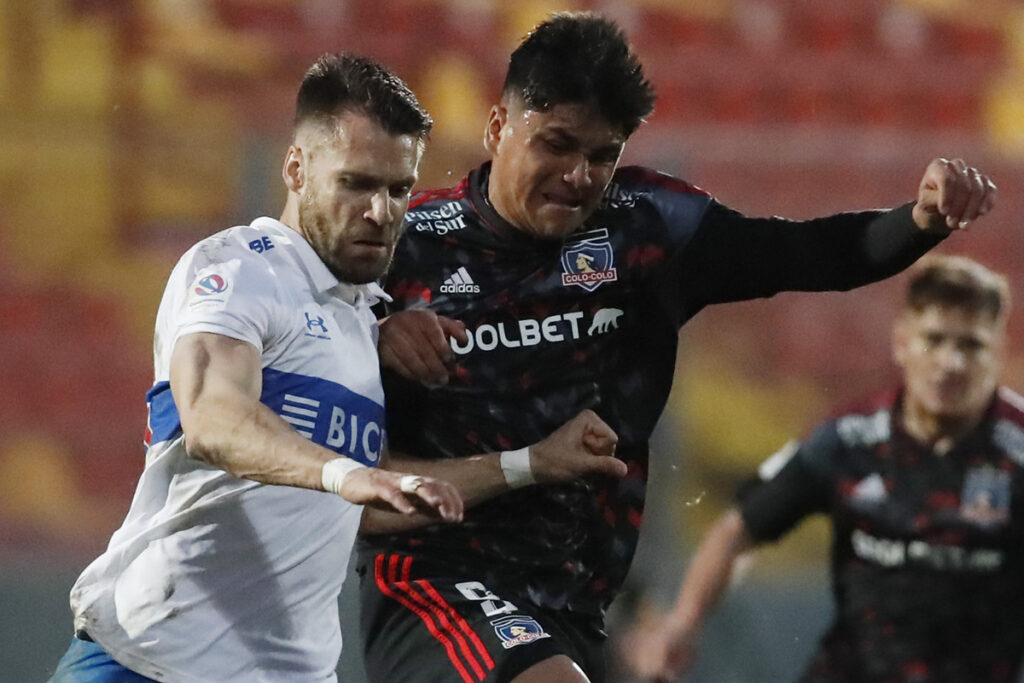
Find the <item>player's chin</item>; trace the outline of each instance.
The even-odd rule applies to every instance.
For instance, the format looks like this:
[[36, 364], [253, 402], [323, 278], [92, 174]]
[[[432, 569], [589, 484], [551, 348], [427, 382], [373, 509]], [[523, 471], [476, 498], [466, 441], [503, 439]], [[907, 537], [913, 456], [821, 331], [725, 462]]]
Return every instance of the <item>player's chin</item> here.
[[385, 275], [391, 263], [393, 251], [389, 249], [385, 251], [376, 251], [346, 258], [343, 264], [339, 264], [337, 268], [332, 269], [339, 280], [353, 284], [364, 284], [378, 280]]
[[586, 216], [580, 208], [573, 209], [560, 206], [550, 208], [546, 207], [539, 213], [538, 218], [535, 222], [535, 234], [542, 237], [553, 238], [560, 238], [570, 234], [578, 229], [584, 223]]
[[984, 408], [969, 400], [965, 400], [963, 397], [944, 399], [939, 399], [934, 402], [932, 410], [934, 417], [943, 420], [961, 420], [969, 418], [975, 415]]

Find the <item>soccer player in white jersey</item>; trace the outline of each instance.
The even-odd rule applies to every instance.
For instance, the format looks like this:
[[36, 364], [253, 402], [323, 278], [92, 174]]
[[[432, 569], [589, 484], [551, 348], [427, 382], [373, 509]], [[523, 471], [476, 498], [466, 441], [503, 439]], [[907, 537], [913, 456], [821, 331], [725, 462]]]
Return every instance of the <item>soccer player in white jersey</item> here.
[[[264, 217], [200, 241], [181, 258], [171, 275], [158, 312], [154, 342], [155, 382], [150, 391], [146, 462], [128, 516], [105, 550], [82, 574], [70, 593], [76, 635], [51, 681], [332, 681], [341, 647], [337, 600], [364, 504], [453, 522], [462, 519], [462, 500], [450, 483], [376, 469], [385, 447], [384, 405], [371, 304], [388, 296], [374, 284], [390, 264], [431, 121], [404, 83], [377, 63], [349, 55], [325, 55], [309, 69], [298, 94], [293, 141], [284, 159], [283, 178], [289, 194], [280, 220]], [[583, 414], [534, 447], [598, 455], [612, 453], [616, 435], [592, 414]]]

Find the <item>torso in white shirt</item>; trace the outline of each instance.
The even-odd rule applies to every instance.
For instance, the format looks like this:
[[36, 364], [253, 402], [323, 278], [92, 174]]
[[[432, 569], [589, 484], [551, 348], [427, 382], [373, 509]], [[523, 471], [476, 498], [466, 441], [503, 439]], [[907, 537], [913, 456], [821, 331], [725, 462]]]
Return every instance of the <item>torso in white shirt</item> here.
[[155, 382], [149, 393], [146, 465], [125, 523], [113, 535], [107, 550], [84, 571], [71, 592], [76, 628], [83, 629], [120, 663], [152, 679], [176, 681], [332, 680], [342, 644], [336, 605], [362, 509], [332, 494], [240, 479], [186, 456], [168, 380], [170, 359], [175, 341], [186, 333], [212, 332], [248, 342], [260, 350], [262, 358], [262, 401], [311, 441], [374, 467], [384, 444], [383, 405], [372, 304], [384, 294], [374, 285], [358, 286], [337, 282], [300, 235], [273, 219], [263, 218], [204, 239], [185, 254], [172, 272], [158, 312], [154, 342]]

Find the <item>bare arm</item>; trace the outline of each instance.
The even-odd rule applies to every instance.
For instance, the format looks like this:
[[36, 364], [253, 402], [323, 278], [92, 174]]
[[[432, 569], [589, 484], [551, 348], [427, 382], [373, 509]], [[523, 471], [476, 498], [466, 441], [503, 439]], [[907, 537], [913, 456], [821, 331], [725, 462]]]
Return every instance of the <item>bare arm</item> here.
[[[529, 461], [532, 475], [538, 484], [568, 481], [586, 474], [602, 474], [614, 477], [626, 476], [626, 465], [613, 456], [617, 440], [615, 432], [593, 412], [585, 410], [543, 440], [530, 446]], [[421, 460], [402, 455], [389, 456], [388, 467], [446, 480], [454, 485], [467, 508], [511, 490], [500, 463], [500, 453], [488, 453], [465, 458], [441, 460]], [[364, 512], [361, 530], [362, 534], [390, 533], [406, 530], [436, 521], [423, 515], [401, 516], [381, 510], [367, 508]]]
[[637, 642], [637, 650], [631, 657], [633, 666], [641, 676], [659, 681], [674, 681], [692, 665], [700, 631], [707, 617], [718, 604], [730, 582], [740, 557], [755, 546], [755, 542], [747, 532], [738, 509], [731, 509], [719, 518], [700, 544], [697, 554], [686, 575], [674, 608], [666, 619]]
[[[197, 333], [183, 336], [177, 341], [172, 355], [170, 374], [171, 389], [179, 414], [189, 456], [224, 470], [236, 477], [251, 479], [263, 483], [323, 490], [322, 478], [323, 464], [338, 457], [335, 453], [304, 438], [282, 419], [259, 401], [262, 388], [261, 358], [258, 350], [249, 343], [212, 333]], [[462, 506], [453, 488], [446, 484], [429, 480], [418, 482], [414, 491], [402, 492], [402, 474], [362, 467], [347, 475], [339, 494], [352, 503], [385, 505], [404, 514], [412, 514], [420, 505], [435, 510], [444, 518], [456, 521], [461, 518]]]

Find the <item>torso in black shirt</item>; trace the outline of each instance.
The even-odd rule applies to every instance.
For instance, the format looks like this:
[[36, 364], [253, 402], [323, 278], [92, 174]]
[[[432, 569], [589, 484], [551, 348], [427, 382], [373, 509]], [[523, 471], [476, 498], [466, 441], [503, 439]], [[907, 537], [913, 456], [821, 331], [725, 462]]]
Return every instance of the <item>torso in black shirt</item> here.
[[825, 423], [793, 451], [776, 475], [768, 467], [767, 480], [741, 493], [741, 509], [746, 527], [756, 540], [773, 540], [813, 511], [830, 514], [833, 525], [832, 567], [837, 617], [803, 680], [812, 681], [1013, 681], [1024, 649], [1024, 624], [1018, 616], [1024, 608], [1024, 585], [1020, 579], [1024, 554], [1024, 400], [1005, 390], [993, 402], [982, 425], [947, 453], [937, 453], [912, 439], [900, 426], [899, 399], [891, 394]]
[[[643, 514], [649, 438], [667, 398], [673, 377], [678, 328], [707, 304], [773, 294], [783, 289], [845, 288], [887, 275], [912, 262], [939, 238], [921, 235], [909, 222], [909, 210], [859, 213], [800, 223], [771, 219], [748, 219], [720, 205], [702, 191], [672, 177], [635, 166], [618, 170], [599, 209], [580, 230], [563, 240], [539, 240], [503, 222], [486, 200], [487, 165], [450, 190], [418, 194], [406, 217], [407, 228], [386, 286], [398, 310], [422, 305], [464, 322], [472, 340], [465, 345], [453, 344], [457, 361], [448, 385], [430, 390], [392, 376], [386, 378], [389, 448], [425, 458], [450, 458], [523, 447], [544, 437], [585, 408], [594, 409], [619, 435], [617, 454], [629, 467], [626, 478], [616, 481], [602, 477], [516, 490], [472, 509], [460, 525], [435, 525], [409, 533], [368, 537], [361, 542], [362, 556], [379, 551], [408, 552], [448, 574], [465, 574], [518, 590], [515, 596], [548, 608], [601, 616], [629, 569]], [[881, 246], [864, 235], [873, 221], [888, 242]], [[869, 257], [850, 254], [863, 246]]]

